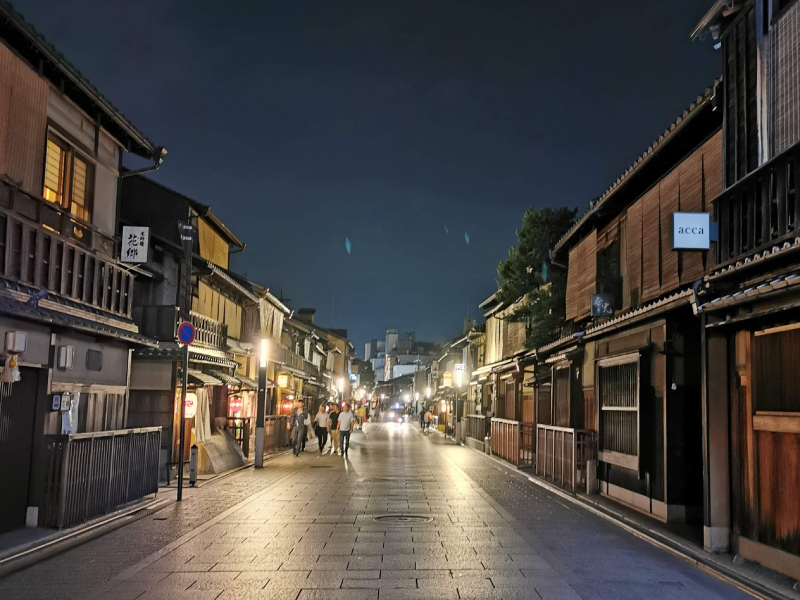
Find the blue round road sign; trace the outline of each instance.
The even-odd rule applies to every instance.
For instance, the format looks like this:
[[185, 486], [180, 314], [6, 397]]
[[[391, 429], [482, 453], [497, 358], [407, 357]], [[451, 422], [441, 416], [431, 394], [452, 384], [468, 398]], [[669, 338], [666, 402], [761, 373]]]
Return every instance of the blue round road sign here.
[[180, 342], [186, 345], [191, 345], [195, 338], [195, 329], [193, 325], [189, 322], [184, 321], [179, 325], [178, 332], [178, 338]]

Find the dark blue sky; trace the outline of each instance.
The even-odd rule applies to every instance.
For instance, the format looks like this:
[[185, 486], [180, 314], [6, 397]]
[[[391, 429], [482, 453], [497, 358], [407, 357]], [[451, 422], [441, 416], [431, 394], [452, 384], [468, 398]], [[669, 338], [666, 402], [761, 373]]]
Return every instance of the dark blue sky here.
[[419, 338], [442, 340], [458, 333], [463, 317], [495, 289], [496, 265], [516, 239], [514, 233], [527, 206], [584, 206], [604, 191], [720, 72], [720, 59], [708, 43], [690, 43], [689, 32], [710, 5], [710, 0], [673, 0], [669, 2], [562, 0], [558, 2], [495, 0], [389, 0], [349, 2], [344, 0], [202, 1], [17, 0], [14, 5], [153, 141], [170, 152], [156, 180], [211, 206], [248, 245], [232, 267], [291, 299], [293, 308], [316, 305], [320, 324], [348, 329], [360, 354], [366, 339], [382, 336], [387, 327], [416, 331]]

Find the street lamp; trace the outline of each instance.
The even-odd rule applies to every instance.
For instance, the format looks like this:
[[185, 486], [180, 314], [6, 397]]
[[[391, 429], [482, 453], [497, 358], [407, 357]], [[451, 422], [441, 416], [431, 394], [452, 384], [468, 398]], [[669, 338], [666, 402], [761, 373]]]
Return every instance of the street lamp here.
[[343, 394], [344, 390], [344, 378], [339, 378], [337, 384], [339, 394], [340, 398], [340, 403], [343, 402], [344, 396]]
[[265, 439], [266, 390], [267, 386], [267, 369], [269, 357], [269, 340], [263, 337], [260, 342], [258, 382], [257, 401], [256, 434], [254, 467], [259, 468], [263, 468], [263, 459]]
[[425, 397], [426, 399], [430, 398], [431, 394], [431, 388], [429, 387], [427, 387], [425, 393]]

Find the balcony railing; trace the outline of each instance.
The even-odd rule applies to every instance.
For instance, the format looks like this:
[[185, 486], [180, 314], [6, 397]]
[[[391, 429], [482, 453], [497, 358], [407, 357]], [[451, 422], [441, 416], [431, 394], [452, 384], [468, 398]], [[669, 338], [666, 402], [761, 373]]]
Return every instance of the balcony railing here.
[[133, 277], [119, 266], [113, 257], [114, 241], [71, 217], [68, 213], [45, 201], [28, 195], [0, 180], [0, 276], [58, 294], [76, 301], [126, 318], [132, 315]]
[[193, 311], [190, 314], [190, 320], [196, 331], [195, 343], [216, 348], [225, 348], [227, 337], [227, 325]]
[[158, 480], [161, 427], [144, 428], [81, 434], [45, 436], [47, 476], [45, 503], [42, 519], [45, 527], [63, 527], [76, 524], [107, 513], [126, 504], [143, 498], [158, 491]]
[[716, 215], [719, 225], [719, 241], [717, 245], [716, 260], [718, 266], [723, 266], [746, 256], [779, 246], [800, 235], [800, 203], [798, 199], [797, 184], [800, 167], [800, 145], [796, 145], [750, 174], [722, 193], [714, 202]]
[[307, 374], [318, 379], [320, 378], [320, 371], [315, 365], [298, 354], [281, 345], [275, 343], [270, 345], [270, 359], [285, 366]]
[[537, 425], [537, 445], [536, 474], [574, 492], [580, 489], [585, 489], [586, 483], [588, 461], [596, 458], [596, 448], [594, 432], [585, 430], [543, 425]]

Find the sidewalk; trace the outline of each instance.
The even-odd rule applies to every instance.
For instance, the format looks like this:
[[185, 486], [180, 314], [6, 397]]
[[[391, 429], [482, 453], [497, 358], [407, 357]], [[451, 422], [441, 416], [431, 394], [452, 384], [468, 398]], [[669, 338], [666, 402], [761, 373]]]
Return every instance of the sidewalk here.
[[551, 493], [599, 516], [648, 542], [677, 556], [701, 570], [710, 573], [744, 589], [756, 597], [800, 600], [800, 584], [791, 578], [770, 570], [754, 562], [746, 561], [732, 554], [710, 554], [703, 550], [701, 537], [689, 526], [678, 524], [666, 524], [600, 495], [572, 494], [533, 474], [527, 469], [520, 469], [498, 457], [464, 446], [479, 455], [526, 479]]

